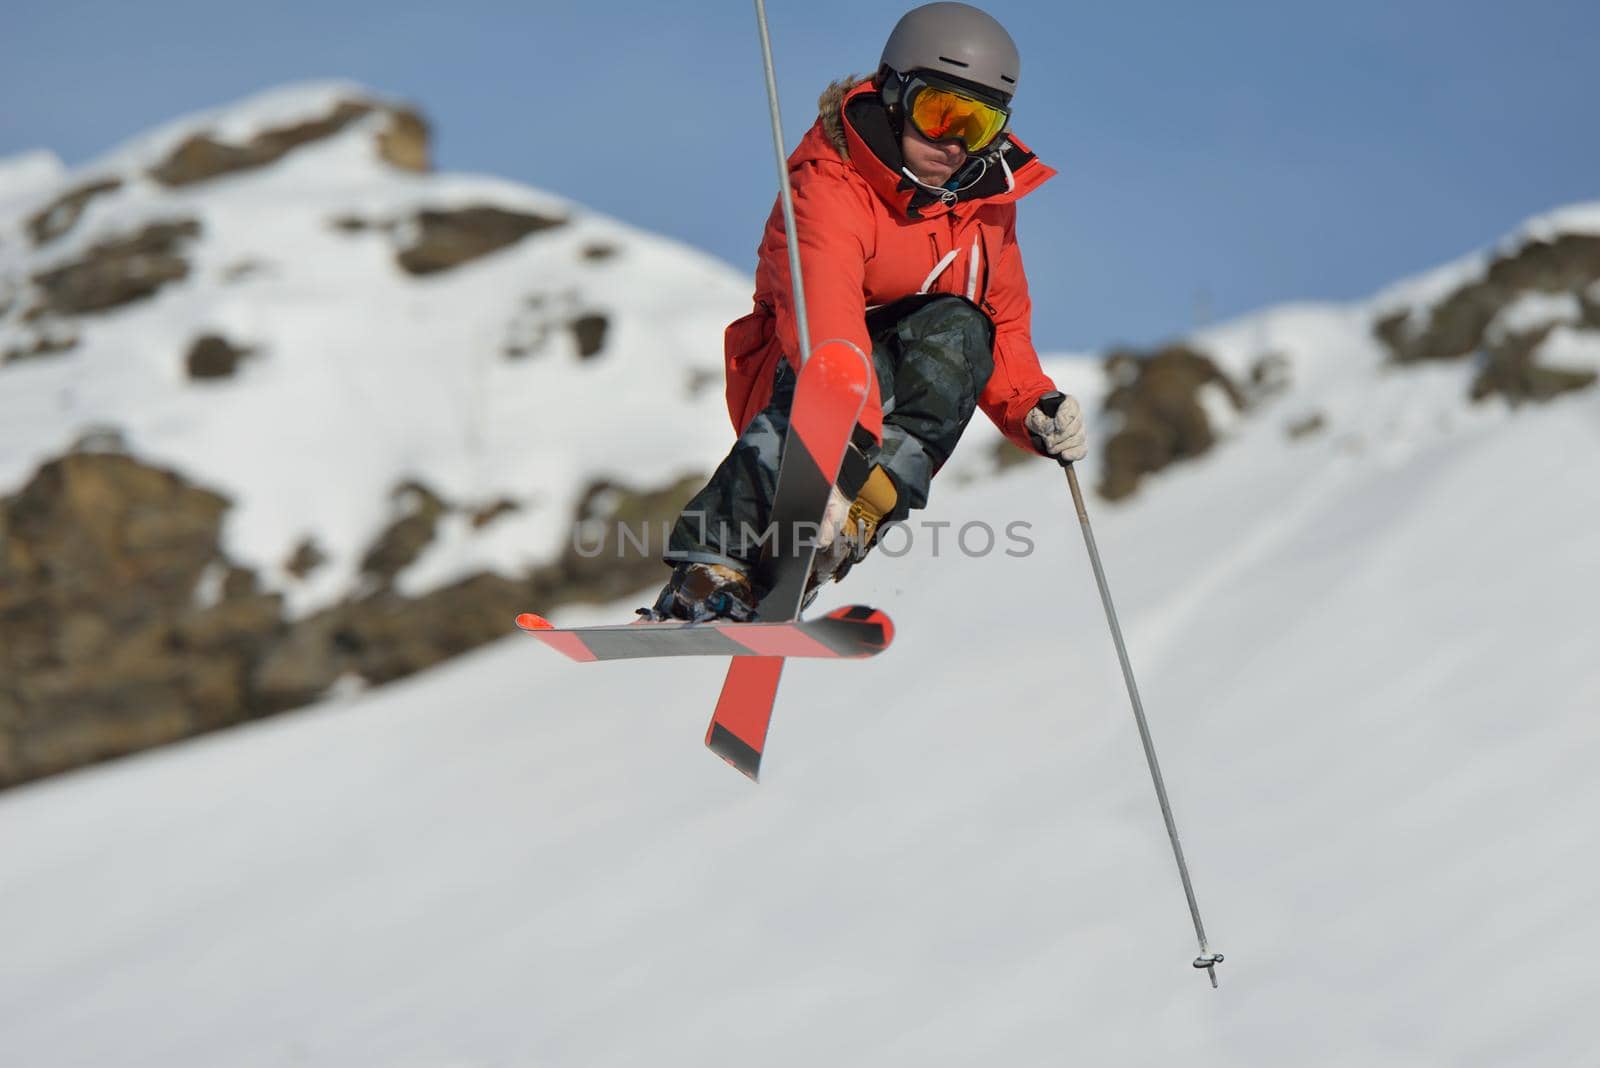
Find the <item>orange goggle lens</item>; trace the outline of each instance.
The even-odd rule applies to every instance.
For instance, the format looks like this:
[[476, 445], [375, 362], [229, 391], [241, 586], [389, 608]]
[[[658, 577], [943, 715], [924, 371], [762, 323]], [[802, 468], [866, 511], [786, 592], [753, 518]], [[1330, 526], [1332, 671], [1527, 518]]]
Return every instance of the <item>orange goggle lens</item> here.
[[931, 141], [957, 140], [961, 142], [968, 152], [976, 152], [990, 145], [1005, 127], [1008, 116], [1005, 110], [955, 91], [924, 84], [911, 97], [908, 115], [917, 130]]

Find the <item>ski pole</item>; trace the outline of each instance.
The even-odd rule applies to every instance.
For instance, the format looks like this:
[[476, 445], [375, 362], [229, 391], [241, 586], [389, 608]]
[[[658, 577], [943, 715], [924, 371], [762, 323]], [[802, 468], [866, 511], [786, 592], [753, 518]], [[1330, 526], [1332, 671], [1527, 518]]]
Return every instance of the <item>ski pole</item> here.
[[[1219, 986], [1214, 966], [1223, 962], [1223, 955], [1210, 949], [1151, 736], [1086, 509], [1074, 466], [1071, 462], [1063, 462], [1088, 553], [1124, 678], [1155, 790], [1178, 869], [1199, 944], [1200, 955], [1193, 963], [1193, 967], [1207, 970], [1213, 989]], [[1037, 407], [1053, 418], [1065, 396], [1054, 391], [1040, 399]]]
[[808, 320], [802, 278], [796, 222], [782, 131], [777, 86], [764, 0], [754, 0], [760, 37], [779, 182], [792, 284], [797, 338], [801, 361], [808, 359], [811, 353]]

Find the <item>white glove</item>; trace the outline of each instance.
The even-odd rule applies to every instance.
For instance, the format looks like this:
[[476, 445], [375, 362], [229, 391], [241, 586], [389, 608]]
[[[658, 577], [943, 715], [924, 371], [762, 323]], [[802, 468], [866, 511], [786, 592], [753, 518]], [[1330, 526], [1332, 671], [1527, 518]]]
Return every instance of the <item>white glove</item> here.
[[1041, 451], [1063, 463], [1077, 462], [1087, 454], [1086, 437], [1081, 410], [1077, 400], [1073, 396], [1053, 393], [1041, 398], [1040, 404], [1046, 406], [1051, 399], [1061, 398], [1053, 416], [1048, 414], [1039, 405], [1029, 411], [1025, 419], [1025, 424]]

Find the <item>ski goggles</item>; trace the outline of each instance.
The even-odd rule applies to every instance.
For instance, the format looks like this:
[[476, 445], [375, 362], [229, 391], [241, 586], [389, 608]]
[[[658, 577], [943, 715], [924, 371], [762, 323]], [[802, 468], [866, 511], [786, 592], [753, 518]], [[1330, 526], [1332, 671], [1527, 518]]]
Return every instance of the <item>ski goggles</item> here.
[[912, 77], [905, 90], [905, 112], [915, 129], [931, 142], [957, 141], [970, 153], [976, 153], [990, 146], [1005, 128], [1009, 117], [1008, 110], [947, 86], [930, 82], [920, 77]]

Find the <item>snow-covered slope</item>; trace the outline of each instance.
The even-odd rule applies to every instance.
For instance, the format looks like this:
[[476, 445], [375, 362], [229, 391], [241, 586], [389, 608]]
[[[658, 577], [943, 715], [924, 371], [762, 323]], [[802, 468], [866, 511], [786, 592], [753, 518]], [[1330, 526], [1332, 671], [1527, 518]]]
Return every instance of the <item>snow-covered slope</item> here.
[[[489, 177], [408, 173], [385, 164], [373, 151], [375, 117], [298, 148], [268, 166], [176, 188], [160, 186], [148, 172], [185, 139], [201, 132], [234, 144], [370, 96], [359, 87], [334, 83], [298, 86], [168, 124], [69, 174], [51, 173], [52, 157], [35, 153], [0, 170], [0, 293], [152, 222], [193, 219], [200, 231], [186, 252], [190, 273], [144, 300], [73, 320], [79, 343], [69, 352], [0, 366], [0, 487], [13, 490], [43, 459], [61, 454], [88, 428], [117, 427], [133, 453], [234, 498], [224, 548], [303, 613], [351, 588], [363, 552], [392, 516], [391, 489], [415, 478], [452, 500], [486, 505], [504, 497], [532, 503], [474, 537], [444, 538], [404, 577], [413, 593], [483, 568], [515, 571], [562, 546], [581, 479], [612, 475], [639, 486], [668, 483], [718, 447], [728, 431], [718, 374], [722, 328], [749, 308], [750, 281], [701, 253], [598, 216], [525, 186]], [[417, 213], [484, 206], [566, 222], [451, 270], [416, 277], [397, 266], [396, 251]], [[64, 192], [111, 180], [121, 185], [88, 201], [82, 219], [63, 236], [35, 249], [23, 221]], [[199, 332], [215, 332], [255, 352], [232, 379], [196, 382], [184, 374], [184, 354]], [[608, 320], [602, 352], [582, 360], [565, 324], [585, 314]], [[329, 561], [302, 582], [284, 567], [298, 544], [309, 536]], [[29, 332], [21, 297], [0, 329], [0, 350]]]
[[[987, 474], [988, 427], [975, 427], [926, 516], [833, 594], [888, 607], [900, 627], [896, 647], [869, 663], [790, 665], [759, 788], [728, 770], [700, 745], [723, 666], [715, 661], [576, 666], [516, 636], [397, 685], [0, 795], [0, 1029], [8, 1058], [25, 1065], [480, 1065], [933, 1064], [1561, 1066], [1599, 1064], [1600, 898], [1592, 828], [1600, 806], [1599, 557], [1600, 395], [1592, 389], [1520, 409], [1464, 402], [1470, 368], [1454, 363], [1391, 367], [1371, 335], [1388, 295], [1368, 305], [1283, 307], [1192, 338], [1235, 372], [1276, 351], [1289, 359], [1289, 387], [1225, 429], [1221, 448], [1158, 473], [1127, 503], [1090, 506], [1215, 949], [1227, 954], [1217, 992], [1190, 968], [1194, 941], [1062, 475], [1042, 461]], [[177, 447], [228, 431], [174, 401], [136, 432]], [[612, 382], [575, 371], [548, 411], [602, 408]], [[406, 345], [405, 330], [323, 308], [330, 359], [364, 326]], [[456, 430], [417, 438], [417, 463], [469, 466]], [[1057, 380], [1092, 400], [1102, 387], [1091, 363], [1057, 360]], [[1563, 351], [1576, 364], [1598, 361], [1593, 331], [1571, 330]], [[489, 406], [526, 403], [498, 378]], [[702, 466], [726, 445], [721, 440], [686, 447]], [[572, 619], [621, 617], [619, 605], [567, 614]], [[695, 419], [673, 407], [661, 419], [686, 430]], [[1290, 437], [1315, 414], [1322, 430]]]
[[[1595, 528], [1600, 519], [1600, 399], [1589, 391], [1522, 415], [1460, 405], [1460, 368], [1377, 376], [1364, 358], [1326, 354], [1318, 389], [1334, 412], [1330, 432], [1288, 444], [1276, 415], [1241, 424], [1225, 450], [1161, 477], [1154, 491], [1094, 515], [1215, 946], [1228, 955], [1218, 993], [1190, 970], [1193, 940], [1062, 479], [1044, 463], [948, 491], [931, 517], [953, 523], [937, 561], [925, 535], [905, 558], [875, 560], [850, 580], [849, 595], [890, 606], [901, 625], [897, 646], [875, 662], [790, 667], [761, 787], [752, 787], [701, 749], [700, 736], [721, 671], [718, 663], [575, 666], [516, 637], [389, 689], [0, 797], [0, 1023], [18, 1063], [546, 1065], [874, 1063], [1579, 1065], [1600, 1059], [1593, 815], [1600, 810]], [[950, 548], [955, 528], [999, 520], [1031, 522], [1032, 553], [972, 558]], [[1308, 316], [1332, 330], [1335, 312], [1268, 315], [1250, 330]]]

